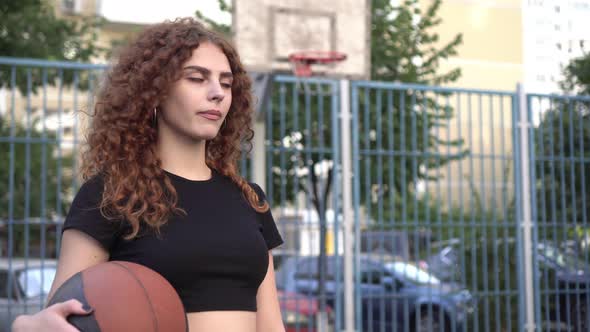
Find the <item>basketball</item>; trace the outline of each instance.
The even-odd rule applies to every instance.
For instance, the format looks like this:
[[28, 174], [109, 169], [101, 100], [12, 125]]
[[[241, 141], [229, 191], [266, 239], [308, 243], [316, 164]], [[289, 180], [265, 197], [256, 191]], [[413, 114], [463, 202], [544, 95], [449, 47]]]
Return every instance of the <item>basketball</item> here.
[[167, 280], [154, 271], [144, 266], [134, 263], [119, 261], [112, 261], [93, 266], [76, 274], [69, 279], [55, 292], [48, 305], [74, 299], [88, 305], [95, 310], [87, 316], [77, 315], [68, 316], [68, 321], [82, 332], [140, 331], [154, 331], [186, 332], [188, 328], [184, 307], [177, 293]]

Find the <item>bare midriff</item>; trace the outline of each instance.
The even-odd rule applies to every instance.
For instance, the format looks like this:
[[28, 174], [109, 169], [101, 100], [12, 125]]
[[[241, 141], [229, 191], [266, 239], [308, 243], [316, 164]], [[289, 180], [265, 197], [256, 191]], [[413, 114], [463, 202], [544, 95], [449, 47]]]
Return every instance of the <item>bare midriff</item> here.
[[190, 332], [230, 331], [241, 332], [256, 332], [256, 312], [246, 311], [207, 311], [203, 312], [195, 312], [187, 314], [189, 329]]

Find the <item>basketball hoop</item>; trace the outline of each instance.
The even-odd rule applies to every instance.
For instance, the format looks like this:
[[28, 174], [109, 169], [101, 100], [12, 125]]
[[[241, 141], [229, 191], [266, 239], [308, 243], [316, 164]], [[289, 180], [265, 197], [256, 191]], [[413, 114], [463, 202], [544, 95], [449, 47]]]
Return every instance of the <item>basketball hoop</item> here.
[[[313, 75], [311, 65], [318, 64], [332, 66], [339, 62], [344, 61], [347, 57], [345, 53], [334, 51], [303, 51], [299, 52], [296, 52], [289, 55], [289, 60], [292, 65], [292, 70], [296, 77], [301, 78], [307, 78]], [[332, 94], [332, 91], [322, 91], [321, 87], [318, 87], [318, 91], [314, 91], [309, 87], [309, 83], [301, 81], [297, 81], [297, 89], [301, 90], [300, 86], [303, 86], [303, 90], [307, 93], [313, 95], [320, 95], [327, 96]]]
[[308, 77], [312, 76], [313, 72], [311, 68], [311, 64], [321, 64], [328, 65], [343, 61], [346, 59], [346, 54], [334, 51], [303, 51], [299, 52], [296, 52], [289, 55], [289, 60], [293, 65], [293, 70], [296, 77]]

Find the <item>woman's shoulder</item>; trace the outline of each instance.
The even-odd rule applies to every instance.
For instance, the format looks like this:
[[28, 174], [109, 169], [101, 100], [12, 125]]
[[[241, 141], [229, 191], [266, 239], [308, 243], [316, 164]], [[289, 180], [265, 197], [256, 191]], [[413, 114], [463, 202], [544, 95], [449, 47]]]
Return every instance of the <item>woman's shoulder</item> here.
[[83, 181], [73, 201], [96, 202], [102, 199], [102, 196], [104, 188], [104, 176], [101, 174], [95, 174]]
[[260, 201], [265, 201], [267, 200], [266, 195], [264, 191], [257, 183], [253, 182], [248, 182], [248, 183], [254, 190], [258, 196]]
[[96, 174], [89, 177], [84, 181], [83, 182], [81, 187], [85, 188], [85, 190], [98, 190], [98, 189], [102, 190], [104, 185], [104, 176], [101, 172]]
[[253, 182], [248, 182], [248, 183], [252, 189], [253, 189], [259, 194], [263, 193], [263, 190], [262, 189], [257, 183]]
[[102, 211], [102, 198], [104, 182], [103, 176], [99, 175], [94, 175], [83, 182], [71, 205], [63, 225], [62, 231], [70, 229], [75, 229], [89, 235], [97, 240], [106, 250], [110, 250], [115, 242], [121, 231], [121, 224], [118, 219], [107, 218]]
[[[224, 191], [238, 192], [242, 194], [241, 189], [229, 176], [225, 175], [220, 172], [213, 170], [214, 174], [213, 177], [215, 185], [219, 186], [220, 189]], [[266, 201], [266, 196], [264, 190], [256, 182], [252, 182], [245, 179], [247, 184], [255, 191], [261, 201]]]

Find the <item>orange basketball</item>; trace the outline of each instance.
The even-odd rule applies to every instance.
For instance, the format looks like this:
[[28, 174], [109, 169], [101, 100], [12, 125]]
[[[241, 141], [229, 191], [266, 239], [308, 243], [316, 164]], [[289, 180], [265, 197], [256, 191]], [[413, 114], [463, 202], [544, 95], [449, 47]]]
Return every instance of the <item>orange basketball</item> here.
[[72, 299], [76, 299], [94, 309], [92, 313], [86, 316], [72, 315], [67, 318], [69, 322], [83, 332], [140, 331], [144, 332], [155, 331], [185, 332], [189, 330], [186, 315], [183, 305], [177, 293], [167, 280], [153, 270], [139, 264], [121, 261], [112, 261], [93, 266], [76, 274], [69, 279], [56, 291], [48, 305]]

